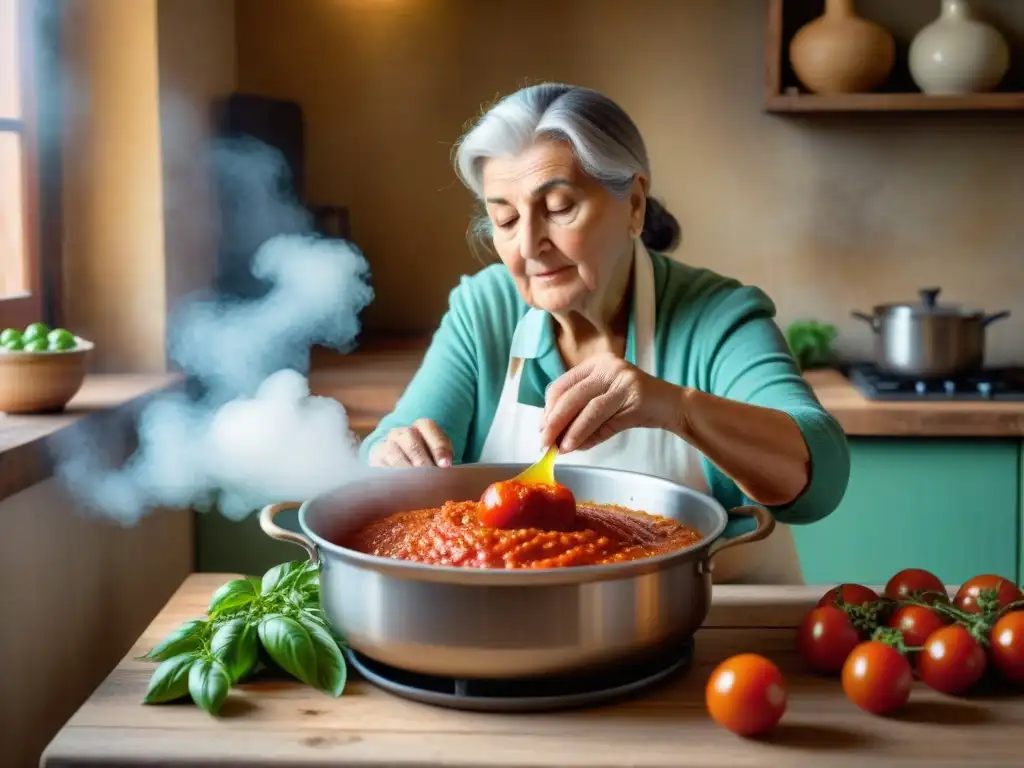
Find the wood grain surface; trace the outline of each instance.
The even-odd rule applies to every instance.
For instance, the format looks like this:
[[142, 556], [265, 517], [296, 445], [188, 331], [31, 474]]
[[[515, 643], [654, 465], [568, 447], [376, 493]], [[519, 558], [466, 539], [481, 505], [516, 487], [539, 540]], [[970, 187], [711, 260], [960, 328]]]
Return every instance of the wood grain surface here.
[[[354, 677], [341, 698], [333, 699], [300, 684], [285, 681], [238, 686], [232, 693], [221, 718], [210, 717], [191, 705], [144, 706], [140, 702], [154, 665], [134, 660], [179, 623], [202, 613], [214, 589], [232, 576], [228, 574], [191, 575], [127, 656], [50, 744], [40, 764], [46, 768], [77, 766], [486, 766], [494, 768], [600, 768], [616, 766], [862, 766], [869, 763], [890, 766], [1021, 766], [1019, 733], [1024, 732], [1024, 696], [991, 693], [966, 699], [949, 698], [916, 685], [908, 708], [886, 719], [863, 714], [844, 698], [838, 681], [806, 675], [793, 649], [794, 627], [825, 587], [716, 586], [712, 611], [698, 635], [694, 668], [637, 699], [612, 706], [554, 714], [504, 715], [458, 712], [396, 698]], [[787, 676], [789, 708], [776, 733], [764, 740], [743, 740], [715, 725], [705, 713], [704, 685], [713, 667], [724, 658], [740, 652], [759, 652], [776, 661]]]
[[54, 468], [53, 448], [59, 440], [87, 439], [98, 434], [109, 435], [112, 443], [115, 436], [123, 441], [132, 439], [123, 430], [153, 394], [170, 389], [182, 381], [178, 374], [93, 374], [86, 377], [82, 387], [61, 414], [21, 415], [0, 414], [0, 499], [6, 498], [50, 477]]

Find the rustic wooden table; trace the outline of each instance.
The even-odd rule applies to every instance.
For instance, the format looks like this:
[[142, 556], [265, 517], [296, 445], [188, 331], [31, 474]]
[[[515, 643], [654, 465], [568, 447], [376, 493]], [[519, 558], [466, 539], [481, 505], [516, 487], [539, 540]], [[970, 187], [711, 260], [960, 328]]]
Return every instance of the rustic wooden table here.
[[[302, 685], [283, 682], [248, 684], [233, 690], [220, 718], [210, 717], [190, 704], [145, 706], [140, 703], [154, 665], [134, 660], [179, 623], [202, 614], [214, 588], [233, 577], [222, 573], [190, 576], [126, 657], [48, 746], [41, 766], [338, 766], [485, 766], [492, 767], [731, 766], [864, 765], [867, 760], [884, 766], [1024, 766], [1020, 737], [1024, 730], [1024, 694], [956, 699], [942, 696], [917, 685], [907, 708], [895, 717], [883, 718], [863, 714], [844, 698], [838, 681], [804, 675], [793, 647], [794, 626], [824, 588], [716, 586], [713, 609], [697, 638], [695, 665], [689, 672], [633, 701], [597, 709], [554, 714], [500, 715], [459, 712], [405, 701], [352, 678], [343, 696], [335, 700]], [[703, 701], [704, 685], [714, 665], [731, 654], [754, 651], [776, 660], [788, 677], [789, 708], [777, 731], [767, 740], [745, 741], [718, 727], [707, 716]]]

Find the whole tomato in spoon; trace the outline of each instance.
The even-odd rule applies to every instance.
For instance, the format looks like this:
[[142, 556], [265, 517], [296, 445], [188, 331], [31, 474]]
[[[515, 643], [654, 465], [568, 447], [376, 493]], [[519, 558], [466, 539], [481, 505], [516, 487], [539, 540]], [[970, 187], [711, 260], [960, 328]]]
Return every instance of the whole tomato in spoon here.
[[508, 529], [533, 528], [548, 530], [569, 530], [574, 527], [576, 515], [576, 499], [567, 487], [557, 484], [545, 484], [525, 483], [514, 479], [495, 483], [489, 486], [482, 496], [478, 515], [481, 522], [488, 527]]

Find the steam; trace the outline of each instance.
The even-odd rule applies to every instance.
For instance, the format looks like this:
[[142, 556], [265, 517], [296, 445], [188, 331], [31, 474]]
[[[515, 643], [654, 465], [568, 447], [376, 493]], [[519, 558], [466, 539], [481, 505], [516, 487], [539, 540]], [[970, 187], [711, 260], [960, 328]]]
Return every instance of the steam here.
[[112, 446], [96, 437], [75, 438], [59, 445], [57, 477], [85, 507], [128, 526], [150, 511], [161, 507], [213, 509], [237, 521], [267, 503], [306, 499], [334, 488], [363, 470], [345, 410], [334, 398], [311, 396], [307, 379], [310, 347], [316, 344], [347, 352], [360, 330], [359, 314], [373, 298], [366, 259], [352, 243], [313, 235], [309, 217], [280, 183], [286, 167], [278, 152], [254, 140], [217, 142], [211, 160], [218, 172], [226, 219], [220, 248], [244, 265], [251, 296], [235, 297], [228, 292], [191, 298], [170, 317], [169, 356], [188, 377], [189, 387], [154, 397], [138, 416], [138, 448], [121, 467], [114, 466]]

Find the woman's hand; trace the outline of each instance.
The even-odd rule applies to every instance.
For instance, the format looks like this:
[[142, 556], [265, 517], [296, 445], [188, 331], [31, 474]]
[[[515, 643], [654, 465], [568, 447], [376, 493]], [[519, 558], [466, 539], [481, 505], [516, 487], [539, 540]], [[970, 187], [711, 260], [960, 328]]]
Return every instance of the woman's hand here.
[[373, 448], [369, 456], [369, 465], [377, 467], [412, 467], [433, 466], [446, 467], [451, 466], [453, 453], [450, 441], [436, 423], [428, 419], [417, 420], [411, 427], [393, 429], [388, 433], [387, 437]]
[[542, 446], [553, 445], [564, 432], [559, 444], [561, 452], [589, 449], [626, 429], [641, 427], [662, 428], [677, 432], [682, 407], [681, 388], [649, 375], [614, 354], [608, 353], [588, 360], [576, 366], [554, 381], [547, 390], [541, 433]]

